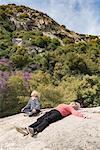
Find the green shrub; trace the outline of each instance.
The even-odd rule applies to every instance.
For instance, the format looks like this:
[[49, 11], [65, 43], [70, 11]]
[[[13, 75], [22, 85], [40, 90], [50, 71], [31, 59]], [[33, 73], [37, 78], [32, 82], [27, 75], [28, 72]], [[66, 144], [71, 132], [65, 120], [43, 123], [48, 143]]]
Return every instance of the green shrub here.
[[62, 98], [63, 96], [60, 90], [56, 87], [51, 84], [50, 85], [46, 86], [48, 85], [42, 85], [38, 86], [38, 91], [40, 91], [41, 95], [41, 107], [44, 108], [49, 108], [54, 107], [61, 103], [62, 103]]
[[58, 47], [53, 43], [50, 43], [47, 48], [47, 50], [54, 50]]
[[20, 18], [28, 18], [30, 16], [26, 13], [21, 13], [20, 16]]
[[29, 58], [27, 50], [23, 47], [16, 47], [15, 51], [16, 50], [17, 51], [13, 53], [11, 52], [12, 53], [10, 57], [10, 59], [14, 64], [16, 68], [20, 68], [21, 69], [26, 66], [29, 62], [30, 59]]
[[43, 36], [43, 33], [40, 31], [36, 31], [38, 32], [34, 32], [36, 36]]
[[96, 76], [92, 75], [94, 76], [85, 75], [87, 76], [84, 76], [82, 81], [80, 81], [80, 82], [77, 89], [77, 99], [78, 99], [80, 103], [82, 103], [83, 106], [88, 107], [95, 106], [99, 106], [100, 104], [100, 93], [99, 95], [100, 87], [100, 78]]
[[55, 44], [56, 46], [60, 46], [60, 43], [58, 39], [57, 38], [53, 38], [51, 41], [51, 43]]
[[44, 48], [48, 45], [47, 44], [46, 40], [45, 40], [40, 36], [39, 36], [35, 37], [35, 39], [34, 44], [39, 47]]
[[20, 6], [18, 7], [16, 7], [16, 11], [19, 12], [23, 12], [23, 8]]
[[63, 43], [66, 45], [67, 44], [74, 43], [74, 39], [68, 38], [67, 37], [63, 39]]

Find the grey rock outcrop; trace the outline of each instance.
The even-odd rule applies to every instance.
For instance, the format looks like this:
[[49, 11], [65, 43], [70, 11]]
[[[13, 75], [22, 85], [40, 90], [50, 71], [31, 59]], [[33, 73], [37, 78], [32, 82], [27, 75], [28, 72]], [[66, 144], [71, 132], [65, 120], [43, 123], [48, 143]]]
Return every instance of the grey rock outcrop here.
[[35, 121], [36, 121], [37, 117], [33, 117], [29, 118], [30, 117], [24, 117], [23, 114], [19, 114], [12, 116], [0, 119], [0, 150], [33, 150], [31, 149], [38, 150], [100, 150], [100, 107], [96, 107], [98, 108], [91, 108], [81, 109], [81, 111], [91, 118], [89, 119], [85, 119], [74, 116], [69, 116], [59, 121], [52, 124], [42, 132], [38, 134], [36, 138], [32, 138], [28, 136], [24, 137], [15, 130], [15, 126], [20, 126], [24, 127], [29, 125]]

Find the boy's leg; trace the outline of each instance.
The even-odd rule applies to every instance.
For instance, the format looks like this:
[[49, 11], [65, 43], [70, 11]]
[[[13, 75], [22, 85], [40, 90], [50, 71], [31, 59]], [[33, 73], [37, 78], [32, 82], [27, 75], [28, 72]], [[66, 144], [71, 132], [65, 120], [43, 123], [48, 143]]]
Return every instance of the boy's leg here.
[[40, 112], [40, 110], [34, 110], [34, 109], [30, 112], [29, 113], [29, 117], [33, 116], [37, 116]]
[[24, 113], [28, 114], [30, 111], [30, 109], [26, 108], [21, 112]]

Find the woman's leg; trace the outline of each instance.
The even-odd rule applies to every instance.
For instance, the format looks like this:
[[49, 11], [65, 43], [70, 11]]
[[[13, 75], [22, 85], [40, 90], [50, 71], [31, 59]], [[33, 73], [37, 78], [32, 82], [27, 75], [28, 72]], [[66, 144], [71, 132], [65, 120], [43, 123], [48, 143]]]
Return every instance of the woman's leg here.
[[49, 111], [49, 112], [38, 119], [37, 122], [36, 122], [28, 127], [34, 128], [34, 131], [40, 133], [38, 132], [42, 132], [47, 126], [50, 126], [48, 125], [59, 120], [63, 118], [61, 114], [56, 110], [53, 110]]
[[38, 126], [40, 123], [41, 125], [41, 123], [46, 117], [50, 115], [50, 111], [48, 112], [47, 112], [43, 115], [37, 119], [38, 120], [29, 126], [29, 127], [33, 128]]

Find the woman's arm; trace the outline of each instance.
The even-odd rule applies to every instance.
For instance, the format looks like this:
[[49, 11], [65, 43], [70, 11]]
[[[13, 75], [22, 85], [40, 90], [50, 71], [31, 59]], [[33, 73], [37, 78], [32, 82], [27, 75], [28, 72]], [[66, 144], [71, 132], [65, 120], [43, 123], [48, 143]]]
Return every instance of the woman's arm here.
[[85, 118], [87, 117], [83, 115], [85, 114], [81, 114], [83, 113], [76, 111], [72, 106], [70, 109], [71, 114], [76, 116]]

